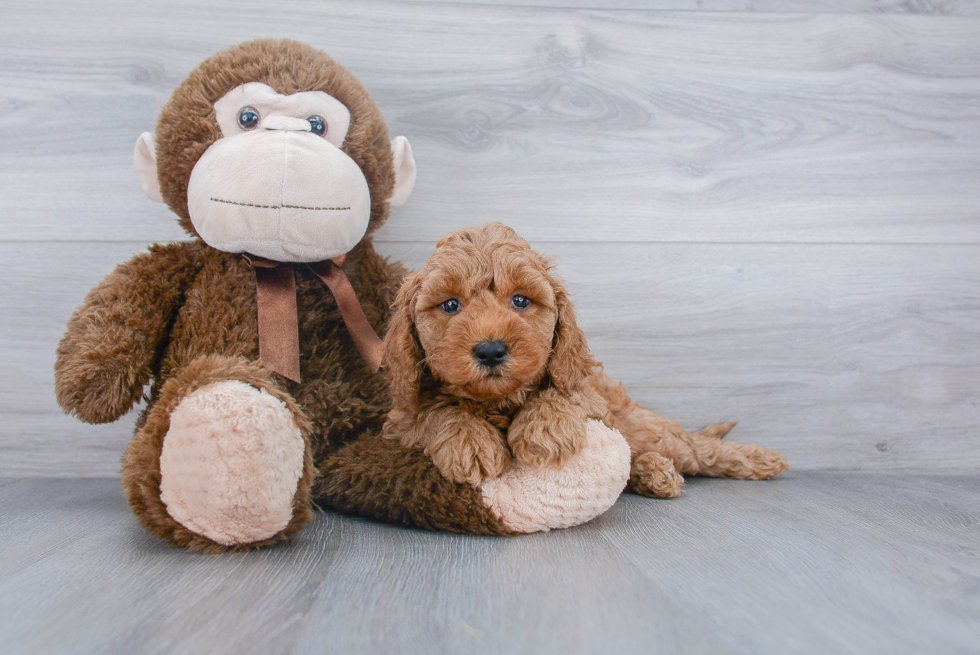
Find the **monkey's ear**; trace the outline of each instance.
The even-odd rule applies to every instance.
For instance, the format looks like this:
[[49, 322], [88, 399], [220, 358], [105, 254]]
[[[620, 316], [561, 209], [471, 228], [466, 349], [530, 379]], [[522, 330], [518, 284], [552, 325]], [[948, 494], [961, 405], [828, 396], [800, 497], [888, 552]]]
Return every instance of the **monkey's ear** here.
[[134, 164], [140, 179], [142, 188], [148, 197], [158, 202], [163, 202], [161, 191], [157, 174], [156, 155], [155, 151], [154, 136], [148, 132], [143, 132], [138, 139], [134, 151]]
[[415, 185], [417, 171], [410, 144], [405, 136], [397, 136], [391, 142], [396, 177], [393, 193], [388, 202], [393, 206], [402, 206], [406, 203]]

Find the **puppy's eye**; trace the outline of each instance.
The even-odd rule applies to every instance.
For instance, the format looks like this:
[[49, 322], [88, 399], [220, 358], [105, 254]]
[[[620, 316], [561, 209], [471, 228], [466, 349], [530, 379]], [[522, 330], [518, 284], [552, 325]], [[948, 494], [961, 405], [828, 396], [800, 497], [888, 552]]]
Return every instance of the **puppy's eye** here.
[[513, 296], [512, 301], [512, 305], [517, 309], [526, 309], [530, 303], [530, 299], [524, 296], [518, 294]]
[[456, 299], [450, 299], [441, 303], [441, 307], [444, 313], [451, 315], [459, 312], [461, 308], [461, 303]]
[[252, 130], [258, 125], [260, 118], [258, 111], [252, 107], [243, 107], [238, 114], [238, 123], [244, 130]]

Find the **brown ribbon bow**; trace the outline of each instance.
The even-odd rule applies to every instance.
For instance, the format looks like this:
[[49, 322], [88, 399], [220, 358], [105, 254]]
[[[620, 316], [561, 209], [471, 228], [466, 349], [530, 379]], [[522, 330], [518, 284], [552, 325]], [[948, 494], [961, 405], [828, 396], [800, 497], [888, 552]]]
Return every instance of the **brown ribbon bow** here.
[[[298, 320], [294, 266], [292, 263], [274, 261], [250, 255], [243, 255], [244, 260], [255, 270], [258, 315], [259, 353], [261, 362], [274, 371], [295, 382], [301, 382], [300, 370]], [[350, 282], [342, 268], [346, 255], [328, 260], [306, 264], [326, 285], [333, 294], [342, 317], [358, 350], [372, 371], [376, 372], [380, 367], [382, 342], [366, 318]]]

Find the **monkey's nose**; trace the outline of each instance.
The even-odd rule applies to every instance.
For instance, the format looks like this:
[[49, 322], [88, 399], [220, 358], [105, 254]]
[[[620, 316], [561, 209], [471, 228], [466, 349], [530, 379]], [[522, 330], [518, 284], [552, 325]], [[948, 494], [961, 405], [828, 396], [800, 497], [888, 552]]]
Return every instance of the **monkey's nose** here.
[[482, 365], [492, 369], [498, 367], [506, 360], [508, 353], [508, 347], [506, 343], [502, 341], [482, 341], [473, 348], [473, 353], [478, 362]]
[[311, 131], [310, 123], [306, 120], [293, 117], [276, 115], [269, 115], [262, 122], [262, 128], [268, 130], [299, 131]]

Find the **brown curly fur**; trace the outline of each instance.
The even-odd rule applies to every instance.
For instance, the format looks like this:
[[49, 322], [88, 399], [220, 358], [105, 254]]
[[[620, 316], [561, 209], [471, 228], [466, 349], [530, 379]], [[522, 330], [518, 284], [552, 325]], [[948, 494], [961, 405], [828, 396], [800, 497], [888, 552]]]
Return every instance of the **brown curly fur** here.
[[[123, 465], [123, 485], [132, 509], [146, 527], [176, 545], [211, 552], [230, 550], [182, 527], [170, 517], [160, 499], [160, 454], [172, 410], [189, 392], [213, 381], [238, 380], [266, 390], [288, 406], [308, 445], [303, 475], [295, 496], [293, 519], [284, 531], [269, 540], [230, 548], [236, 550], [261, 546], [288, 537], [308, 522], [310, 494], [323, 505], [421, 525], [488, 534], [505, 534], [505, 530], [464, 486], [440, 481], [430, 461], [386, 444], [381, 455], [366, 445], [330, 462], [344, 445], [378, 434], [390, 406], [385, 377], [369, 370], [354, 345], [333, 298], [316, 275], [305, 266], [295, 266], [302, 384], [275, 375], [258, 364], [255, 274], [240, 256], [219, 251], [197, 240], [154, 246], [117, 269], [91, 292], [69, 321], [66, 335], [58, 346], [55, 370], [57, 399], [65, 411], [93, 424], [115, 421], [143, 397], [145, 384], [152, 385]], [[187, 214], [186, 185], [196, 160], [220, 135], [212, 103], [243, 82], [262, 81], [283, 94], [320, 89], [339, 99], [351, 111], [351, 125], [343, 150], [361, 167], [370, 187], [372, 207], [368, 236], [348, 254], [344, 267], [372, 327], [380, 332], [389, 316], [389, 307], [406, 272], [400, 264], [387, 261], [375, 251], [370, 233], [385, 221], [395, 177], [387, 128], [377, 105], [355, 77], [325, 54], [297, 42], [264, 40], [235, 46], [208, 59], [179, 86], [160, 115], [156, 142], [159, 179], [163, 196], [190, 235], [196, 236]], [[359, 476], [369, 481], [345, 491], [346, 481]], [[314, 483], [314, 466], [327, 473]], [[396, 468], [407, 459], [416, 462], [404, 470]]]
[[[633, 458], [629, 488], [639, 494], [660, 497], [677, 497], [683, 480], [680, 474], [762, 479], [778, 475], [789, 465], [771, 449], [720, 441], [735, 423], [716, 424], [696, 433], [687, 433], [681, 426], [632, 402], [622, 385], [603, 374], [589, 352], [585, 335], [576, 325], [572, 306], [563, 283], [553, 275], [551, 262], [533, 251], [513, 230], [497, 222], [478, 228], [467, 228], [444, 237], [425, 266], [406, 280], [397, 298], [385, 344], [385, 356], [392, 387], [393, 406], [383, 434], [408, 446], [422, 446], [446, 478], [472, 484], [500, 475], [513, 458], [532, 467], [560, 466], [583, 446], [585, 418], [598, 418], [623, 433], [630, 444]], [[486, 340], [504, 341], [509, 355], [498, 370], [481, 366], [474, 356], [475, 345]], [[440, 305], [451, 298], [462, 303], [459, 312], [448, 315]], [[517, 309], [512, 303], [515, 293], [531, 299], [527, 308]]]

